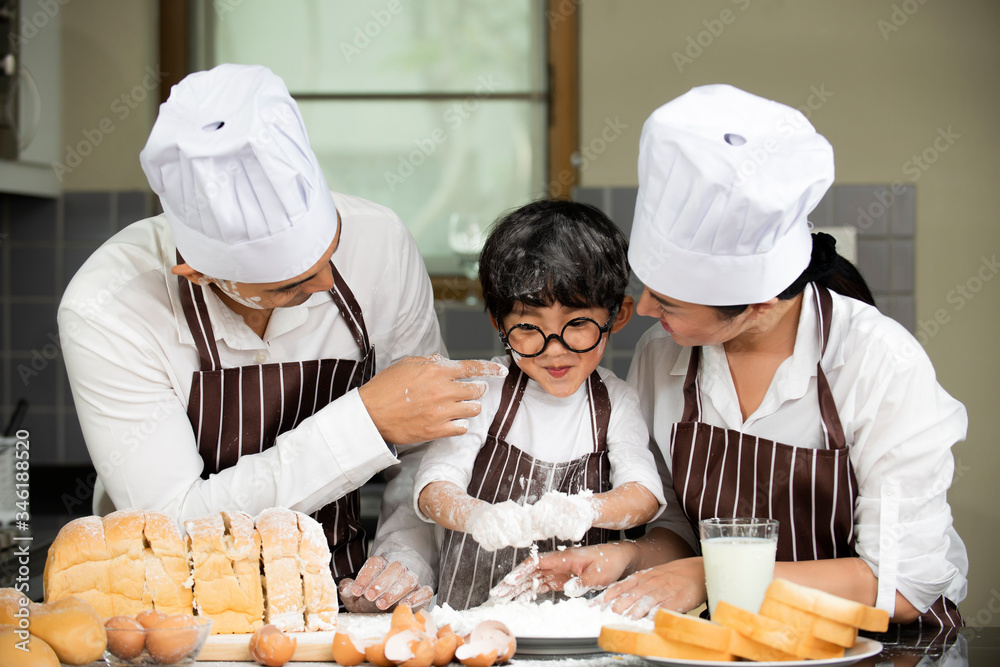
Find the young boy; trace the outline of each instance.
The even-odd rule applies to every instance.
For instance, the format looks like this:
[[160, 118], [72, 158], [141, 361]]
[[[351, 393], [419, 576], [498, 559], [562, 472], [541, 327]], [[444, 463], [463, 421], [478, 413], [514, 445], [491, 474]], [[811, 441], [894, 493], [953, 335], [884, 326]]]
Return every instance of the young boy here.
[[413, 484], [418, 515], [443, 527], [437, 603], [464, 610], [487, 601], [490, 589], [527, 556], [532, 543], [544, 552], [572, 542], [605, 543], [616, 531], [644, 524], [656, 516], [664, 503], [662, 487], [648, 442], [648, 434], [634, 390], [599, 365], [610, 334], [624, 327], [633, 313], [633, 298], [625, 295], [629, 274], [626, 238], [610, 219], [594, 207], [569, 201], [538, 201], [507, 214], [496, 223], [481, 252], [479, 271], [486, 309], [510, 355], [493, 360], [510, 367], [507, 378], [486, 379], [490, 388], [482, 398], [482, 413], [470, 421], [467, 434], [432, 442], [424, 457]]

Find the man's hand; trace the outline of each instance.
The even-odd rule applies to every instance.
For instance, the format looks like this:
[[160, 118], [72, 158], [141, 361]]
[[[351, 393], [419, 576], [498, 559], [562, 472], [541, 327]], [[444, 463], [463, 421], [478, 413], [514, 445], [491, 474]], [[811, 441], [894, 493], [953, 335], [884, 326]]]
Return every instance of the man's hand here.
[[427, 357], [411, 357], [401, 360], [376, 375], [359, 389], [359, 394], [375, 425], [385, 441], [397, 445], [409, 445], [438, 438], [464, 434], [467, 429], [468, 419], [479, 414], [481, 406], [478, 400], [486, 390], [485, 382], [460, 382], [464, 378], [506, 375], [508, 369], [498, 364], [478, 360], [456, 361], [447, 360], [437, 354]]
[[370, 613], [392, 611], [399, 603], [408, 605], [414, 610], [426, 607], [433, 595], [433, 590], [427, 586], [419, 586], [415, 575], [399, 562], [388, 562], [380, 556], [373, 556], [367, 560], [359, 572], [356, 579], [344, 578], [339, 585], [339, 593], [346, 609], [350, 612]]

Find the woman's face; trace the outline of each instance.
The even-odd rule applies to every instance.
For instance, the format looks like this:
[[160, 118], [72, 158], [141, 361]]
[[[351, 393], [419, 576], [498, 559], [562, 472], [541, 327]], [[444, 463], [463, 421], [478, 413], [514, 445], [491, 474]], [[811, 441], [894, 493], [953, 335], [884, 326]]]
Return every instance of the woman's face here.
[[662, 326], [678, 344], [686, 347], [722, 344], [731, 340], [745, 331], [751, 321], [751, 308], [731, 319], [726, 319], [714, 307], [683, 302], [655, 292], [645, 287], [636, 307], [636, 312], [640, 315], [658, 318]]

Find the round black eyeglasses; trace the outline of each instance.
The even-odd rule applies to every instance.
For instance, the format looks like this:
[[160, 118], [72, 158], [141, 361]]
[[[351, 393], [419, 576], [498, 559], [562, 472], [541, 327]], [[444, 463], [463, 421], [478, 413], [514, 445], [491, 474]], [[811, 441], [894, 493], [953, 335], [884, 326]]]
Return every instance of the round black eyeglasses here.
[[547, 336], [540, 328], [532, 324], [523, 323], [513, 326], [506, 332], [499, 331], [500, 341], [521, 357], [528, 358], [536, 357], [542, 354], [551, 340], [558, 340], [564, 348], [575, 353], [585, 353], [597, 347], [604, 333], [609, 332], [619, 309], [615, 308], [607, 321], [603, 326], [593, 319], [586, 317], [580, 317], [570, 320], [563, 328], [560, 334], [551, 334]]

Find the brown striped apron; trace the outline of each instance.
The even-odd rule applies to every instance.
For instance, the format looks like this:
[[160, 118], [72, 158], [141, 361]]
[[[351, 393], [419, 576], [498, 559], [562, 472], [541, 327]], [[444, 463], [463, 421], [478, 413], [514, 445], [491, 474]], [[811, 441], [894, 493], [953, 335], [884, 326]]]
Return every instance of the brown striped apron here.
[[[854, 510], [857, 493], [857, 484], [846, 439], [833, 396], [821, 363], [817, 362], [817, 389], [825, 443], [825, 449], [800, 447], [772, 441], [731, 429], [712, 426], [701, 421], [701, 396], [698, 375], [700, 347], [692, 348], [684, 388], [684, 409], [682, 421], [674, 424], [671, 436], [672, 484], [684, 512], [698, 535], [698, 520], [709, 518], [755, 517], [779, 520], [778, 561], [814, 560], [857, 556], [854, 547]], [[921, 618], [922, 622], [947, 627], [964, 625], [956, 605], [942, 595]], [[814, 283], [813, 291], [822, 338], [821, 359], [826, 350], [831, 325], [832, 299], [827, 288]]]
[[[521, 402], [529, 377], [515, 364], [511, 364], [509, 373], [504, 382], [500, 403], [483, 445], [476, 458], [467, 492], [472, 497], [494, 504], [510, 500], [523, 504], [534, 504], [546, 491], [558, 491], [568, 494], [577, 494], [586, 489], [599, 493], [610, 490], [610, 471], [606, 443], [611, 406], [607, 388], [595, 370], [587, 380], [593, 442], [593, 450], [580, 458], [564, 462], [548, 462], [533, 457], [507, 442], [506, 438]], [[446, 530], [441, 550], [440, 581], [437, 594], [439, 604], [448, 604], [457, 611], [475, 607], [487, 601], [490, 589], [531, 554], [530, 549], [509, 547], [493, 552], [483, 551], [469, 533]], [[607, 543], [611, 531], [592, 527], [584, 536], [582, 545]], [[539, 552], [552, 551], [562, 545], [570, 546], [571, 542], [553, 538], [535, 542]], [[541, 599], [557, 597], [555, 593], [538, 596]]]
[[[235, 465], [241, 456], [259, 453], [273, 446], [277, 437], [341, 396], [372, 378], [375, 367], [375, 353], [368, 336], [359, 304], [331, 261], [334, 283], [330, 293], [362, 353], [361, 360], [328, 359], [262, 364], [223, 369], [204, 296], [205, 287], [195, 285], [184, 277], [179, 277], [180, 298], [186, 320], [195, 340], [200, 359], [200, 371], [194, 371], [187, 412], [204, 462], [203, 478]], [[331, 568], [335, 578], [354, 577], [364, 563], [366, 546], [365, 533], [360, 520], [360, 494], [356, 489], [311, 515], [322, 524], [332, 553]]]

